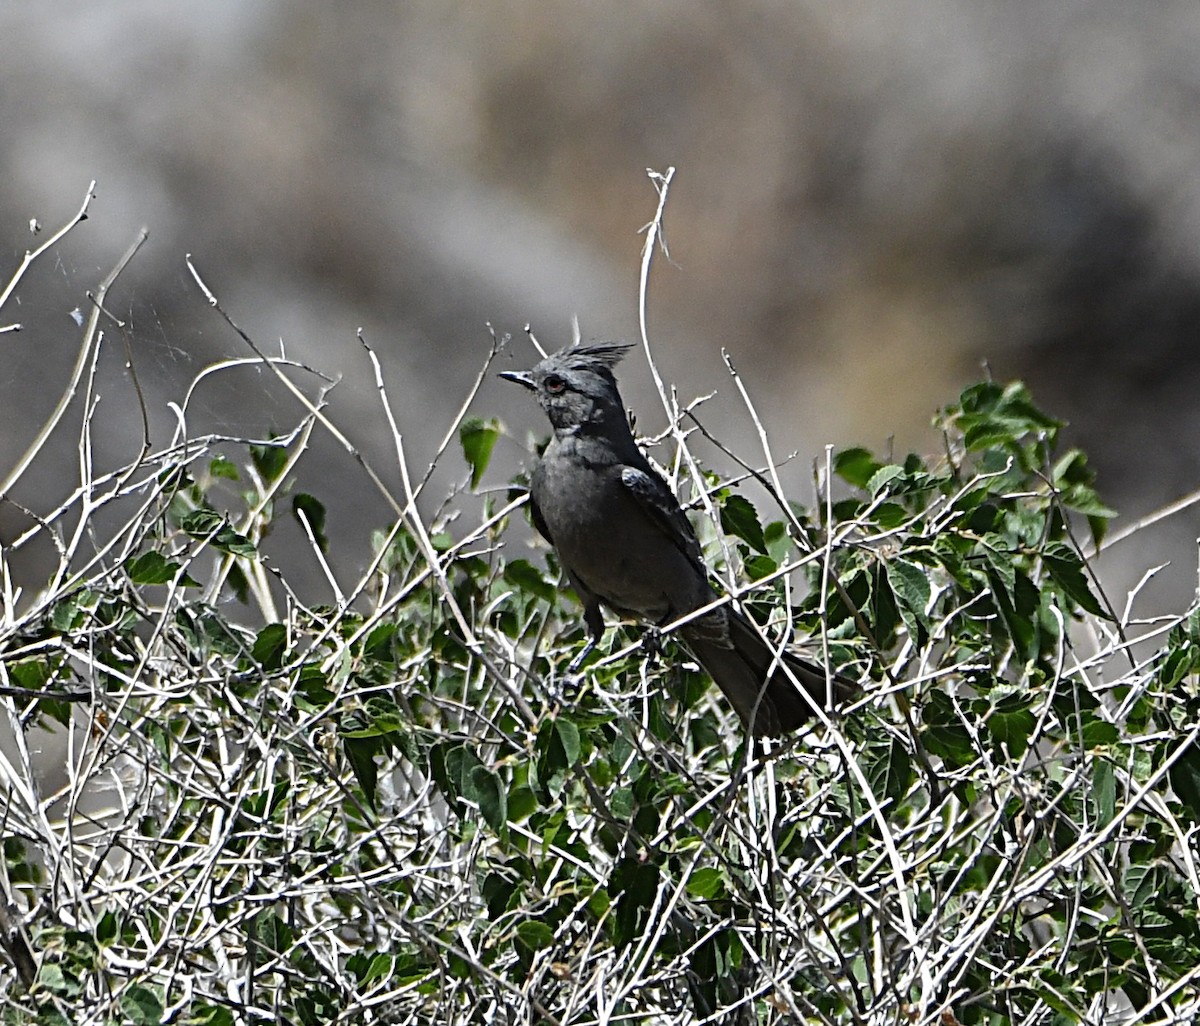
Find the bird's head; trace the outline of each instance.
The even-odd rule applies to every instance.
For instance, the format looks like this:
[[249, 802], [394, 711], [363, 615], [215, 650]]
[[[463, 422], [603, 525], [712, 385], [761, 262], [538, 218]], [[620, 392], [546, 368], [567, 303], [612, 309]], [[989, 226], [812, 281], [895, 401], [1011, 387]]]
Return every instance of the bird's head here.
[[571, 346], [545, 358], [529, 371], [503, 371], [498, 376], [522, 385], [533, 391], [557, 432], [572, 431], [587, 425], [610, 427], [626, 423], [626, 416], [613, 371], [614, 367], [632, 346], [610, 342]]

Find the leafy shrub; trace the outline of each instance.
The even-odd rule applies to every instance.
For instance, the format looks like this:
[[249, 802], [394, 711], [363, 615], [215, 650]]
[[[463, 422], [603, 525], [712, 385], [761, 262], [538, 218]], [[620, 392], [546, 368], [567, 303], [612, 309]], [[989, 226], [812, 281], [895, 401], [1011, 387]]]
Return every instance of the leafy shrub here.
[[[1200, 959], [1194, 834], [1200, 807], [1199, 614], [1147, 625], [1113, 610], [1087, 563], [1112, 514], [1099, 500], [1083, 453], [1060, 450], [1060, 424], [1037, 409], [1024, 387], [983, 382], [939, 414], [946, 458], [890, 460], [856, 447], [833, 457], [824, 507], [806, 511], [779, 494], [771, 473], [754, 471], [770, 499], [755, 504], [685, 452], [682, 491], [716, 516], [702, 522], [712, 564], [767, 631], [807, 638], [814, 652], [865, 683], [861, 698], [827, 725], [765, 751], [747, 748], [735, 719], [667, 629], [662, 656], [647, 654], [636, 629], [613, 629], [575, 680], [564, 670], [584, 639], [577, 605], [560, 587], [552, 553], [522, 546], [523, 488], [487, 492], [475, 527], [421, 518], [408, 472], [373, 567], [326, 606], [306, 605], [266, 570], [260, 540], [281, 516], [302, 516], [318, 558], [328, 544], [320, 498], [289, 492], [319, 410], [315, 400], [290, 436], [257, 441], [180, 437], [114, 473], [85, 473], [71, 503], [30, 530], [56, 532], [68, 513], [134, 507], [117, 528], [62, 547], [62, 566], [40, 593], [6, 605], [0, 647], [13, 753], [3, 760], [7, 967], [0, 978], [5, 1022], [701, 1022], [1051, 1023], [1186, 1019], [1195, 1014]], [[499, 422], [460, 423], [464, 489], [484, 484]], [[48, 794], [26, 739], [38, 728], [69, 738], [65, 784]]]

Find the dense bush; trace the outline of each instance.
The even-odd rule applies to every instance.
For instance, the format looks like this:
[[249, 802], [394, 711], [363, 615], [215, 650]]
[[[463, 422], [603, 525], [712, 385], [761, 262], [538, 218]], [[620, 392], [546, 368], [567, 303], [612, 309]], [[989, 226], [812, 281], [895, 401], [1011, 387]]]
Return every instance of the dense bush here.
[[[653, 450], [692, 505], [713, 571], [769, 632], [794, 636], [864, 685], [860, 699], [831, 722], [767, 751], [748, 748], [732, 713], [667, 631], [661, 657], [644, 651], [637, 628], [616, 627], [573, 680], [564, 671], [584, 640], [578, 606], [560, 586], [552, 553], [524, 548], [522, 486], [488, 494], [471, 529], [453, 498], [433, 520], [419, 514], [408, 468], [375, 563], [330, 606], [308, 607], [260, 559], [260, 541], [280, 517], [301, 516], [317, 555], [328, 546], [321, 499], [291, 490], [311, 430], [334, 429], [311, 396], [292, 434], [260, 441], [179, 435], [125, 468], [84, 468], [70, 501], [29, 528], [56, 536], [62, 565], [37, 595], [6, 594], [0, 646], [10, 737], [1, 761], [6, 889], [1, 1017], [9, 1023], [903, 1022], [954, 1023], [1187, 1022], [1196, 1012], [1200, 957], [1195, 826], [1200, 811], [1199, 616], [1145, 624], [1106, 600], [1087, 562], [1112, 513], [1098, 500], [1084, 455], [1059, 447], [1060, 424], [1037, 409], [1023, 386], [983, 382], [939, 414], [946, 455], [897, 460], [850, 448], [831, 457], [822, 506], [807, 511], [781, 494], [765, 453], [728, 481], [698, 464], [682, 421]], [[457, 425], [464, 492], [482, 486], [500, 423], [468, 418]], [[41, 728], [68, 739], [64, 784], [47, 793], [28, 739]], [[108, 508], [123, 510], [116, 527], [86, 530]]]

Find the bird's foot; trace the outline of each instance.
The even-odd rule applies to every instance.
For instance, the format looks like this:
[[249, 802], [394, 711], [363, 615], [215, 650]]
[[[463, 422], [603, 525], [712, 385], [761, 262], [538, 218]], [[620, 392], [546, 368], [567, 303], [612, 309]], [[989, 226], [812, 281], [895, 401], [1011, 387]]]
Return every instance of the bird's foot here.
[[584, 675], [578, 671], [587, 657], [597, 645], [594, 638], [588, 640], [584, 647], [580, 650], [567, 666], [560, 680], [552, 685], [552, 695], [553, 699], [565, 704], [576, 697], [584, 685]]
[[657, 626], [646, 627], [641, 643], [652, 665], [661, 655], [664, 647], [661, 632]]

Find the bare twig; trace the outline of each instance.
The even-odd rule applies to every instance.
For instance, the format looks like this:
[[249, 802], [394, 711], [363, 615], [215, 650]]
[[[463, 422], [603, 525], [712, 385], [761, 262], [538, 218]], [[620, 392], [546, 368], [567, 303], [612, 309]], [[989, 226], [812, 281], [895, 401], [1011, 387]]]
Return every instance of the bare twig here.
[[[67, 385], [53, 411], [21, 458], [0, 482], [0, 500], [7, 497], [41, 450], [50, 435], [58, 425], [75, 395], [79, 383], [92, 355], [93, 346], [98, 340], [98, 321], [103, 300], [110, 288], [147, 238], [147, 232], [143, 228], [134, 242], [100, 284], [95, 292], [96, 302], [89, 317], [76, 361]], [[91, 191], [76, 221], [59, 232], [59, 238], [82, 217], [91, 196]], [[29, 262], [46, 249], [47, 243], [26, 258]], [[0, 295], [0, 307], [7, 296]]]

